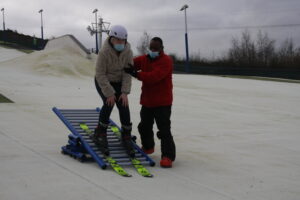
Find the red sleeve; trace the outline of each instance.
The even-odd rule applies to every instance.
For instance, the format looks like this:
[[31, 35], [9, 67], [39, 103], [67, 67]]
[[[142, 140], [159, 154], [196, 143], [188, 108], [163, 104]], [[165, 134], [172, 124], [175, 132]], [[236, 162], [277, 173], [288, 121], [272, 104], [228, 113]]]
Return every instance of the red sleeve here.
[[154, 70], [150, 72], [139, 72], [138, 75], [138, 79], [142, 81], [147, 84], [154, 84], [165, 78], [165, 77], [171, 73], [172, 73], [172, 61], [169, 59], [164, 59], [160, 65], [156, 66]]
[[133, 59], [134, 63], [134, 66], [136, 70], [140, 70], [141, 68], [143, 56], [138, 56], [140, 57], [137, 57]]

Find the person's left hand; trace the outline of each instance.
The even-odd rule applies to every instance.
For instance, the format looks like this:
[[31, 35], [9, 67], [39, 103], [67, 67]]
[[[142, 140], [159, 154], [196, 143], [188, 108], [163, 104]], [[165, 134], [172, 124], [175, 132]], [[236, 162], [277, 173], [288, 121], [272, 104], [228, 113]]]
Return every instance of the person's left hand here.
[[128, 103], [129, 105], [128, 100], [127, 94], [122, 93], [119, 98], [118, 101], [122, 101], [122, 105], [125, 107], [128, 107]]

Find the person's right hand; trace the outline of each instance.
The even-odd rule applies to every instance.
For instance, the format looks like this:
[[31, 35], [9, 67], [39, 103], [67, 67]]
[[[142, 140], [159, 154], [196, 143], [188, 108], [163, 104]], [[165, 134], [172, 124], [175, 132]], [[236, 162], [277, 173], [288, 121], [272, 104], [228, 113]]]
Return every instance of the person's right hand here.
[[124, 71], [134, 77], [137, 78], [138, 71], [136, 70], [132, 64], [128, 63], [129, 68], [124, 68]]
[[116, 96], [114, 95], [109, 97], [108, 97], [106, 101], [106, 104], [109, 106], [114, 106], [116, 100]]

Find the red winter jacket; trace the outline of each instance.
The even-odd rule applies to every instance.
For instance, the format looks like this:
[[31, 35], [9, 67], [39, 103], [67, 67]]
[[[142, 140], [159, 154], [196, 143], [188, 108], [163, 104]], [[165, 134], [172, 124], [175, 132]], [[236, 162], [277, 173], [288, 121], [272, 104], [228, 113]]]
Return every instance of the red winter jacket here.
[[173, 94], [172, 90], [173, 88], [172, 79], [173, 63], [171, 58], [167, 55], [161, 52], [159, 56], [153, 60], [150, 59], [148, 55], [145, 55], [134, 58], [134, 66], [137, 70], [141, 70], [137, 76], [138, 80], [142, 81], [142, 91], [141, 95], [140, 104], [147, 107], [152, 107], [167, 106], [172, 105], [173, 98]]

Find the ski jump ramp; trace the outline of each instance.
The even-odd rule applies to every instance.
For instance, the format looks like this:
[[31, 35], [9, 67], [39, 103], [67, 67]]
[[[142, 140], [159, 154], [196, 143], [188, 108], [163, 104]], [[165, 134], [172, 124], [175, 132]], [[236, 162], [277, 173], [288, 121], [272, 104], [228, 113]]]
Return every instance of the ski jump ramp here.
[[[87, 156], [91, 156], [92, 159], [96, 161], [99, 166], [104, 170], [109, 164], [105, 160], [104, 156], [95, 144], [90, 138], [88, 134], [81, 129], [80, 124], [84, 123], [89, 126], [92, 131], [97, 126], [99, 113], [100, 113], [100, 108], [92, 109], [59, 109], [54, 106], [53, 111], [67, 127], [72, 133], [68, 136], [68, 144], [62, 147], [62, 153], [69, 155], [83, 162], [87, 159]], [[113, 158], [122, 166], [131, 165], [130, 159], [125, 150], [122, 144], [120, 139], [112, 130], [108, 129], [108, 140], [110, 155]], [[141, 161], [141, 164], [146, 165], [154, 166], [155, 162], [136, 145], [134, 140], [132, 141], [136, 152], [136, 158]], [[110, 126], [117, 126], [111, 119], [110, 121]]]
[[70, 34], [68, 34], [50, 40], [48, 41], [46, 47], [45, 45], [45, 50], [49, 49], [62, 48], [65, 46], [69, 46], [70, 47], [74, 50], [82, 55], [82, 56], [90, 58], [91, 53], [90, 52], [77, 38]]

